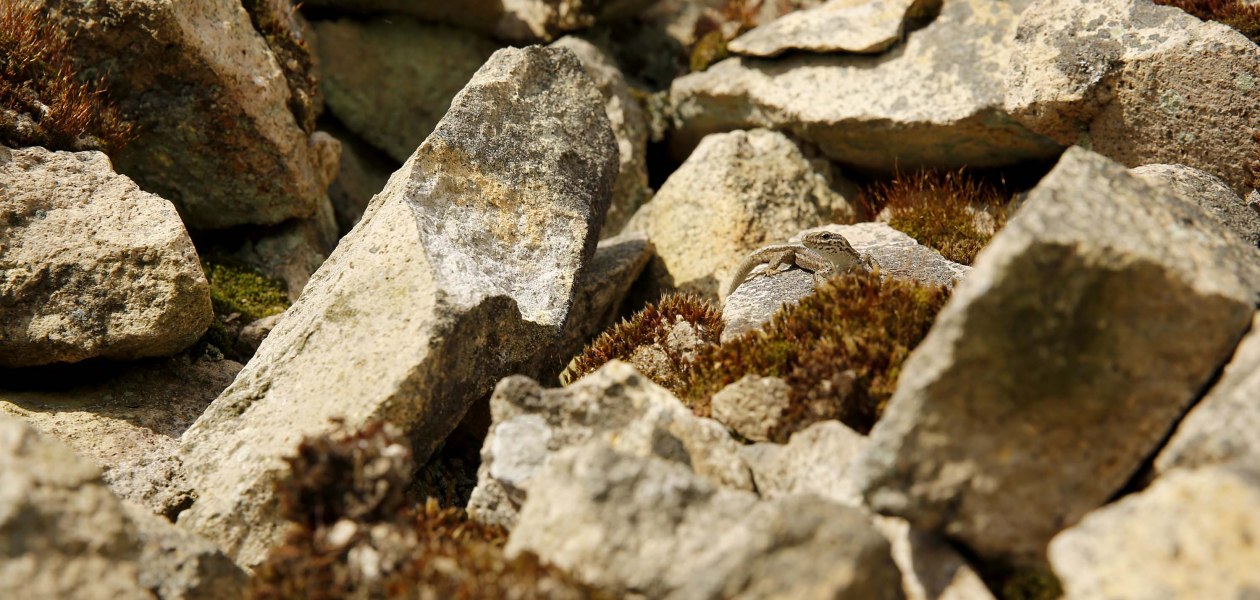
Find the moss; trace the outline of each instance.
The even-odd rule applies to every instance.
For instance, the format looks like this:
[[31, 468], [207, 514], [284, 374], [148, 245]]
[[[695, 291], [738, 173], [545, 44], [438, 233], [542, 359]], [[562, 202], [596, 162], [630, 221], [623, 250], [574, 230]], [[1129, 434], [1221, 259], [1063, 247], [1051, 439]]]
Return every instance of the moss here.
[[250, 16], [252, 25], [264, 38], [283, 71], [290, 91], [289, 107], [299, 125], [308, 133], [313, 132], [322, 102], [319, 98], [319, 81], [315, 73], [315, 63], [309, 47], [305, 39], [296, 8], [289, 0], [243, 0], [242, 4]]
[[247, 322], [283, 312], [290, 305], [283, 283], [270, 279], [258, 272], [235, 261], [220, 259], [203, 258], [202, 265], [210, 285], [212, 302], [216, 315], [227, 316], [237, 312]]
[[935, 249], [948, 259], [964, 264], [971, 264], [977, 254], [1006, 221], [1005, 199], [998, 188], [960, 171], [942, 173], [923, 171], [910, 175], [900, 174], [890, 181], [869, 186], [864, 192], [862, 201], [871, 215], [887, 209], [889, 225], [906, 233], [920, 243]]
[[786, 441], [792, 433], [820, 420], [837, 418], [856, 430], [866, 433], [879, 417], [894, 390], [902, 363], [928, 332], [937, 314], [948, 299], [948, 290], [895, 280], [882, 281], [877, 274], [851, 274], [832, 279], [813, 295], [777, 314], [763, 331], [753, 331], [707, 351], [697, 359], [681, 398], [698, 414], [707, 416], [712, 395], [747, 374], [781, 377], [790, 385], [789, 410], [782, 423], [770, 436], [777, 441]]
[[987, 585], [1003, 600], [1054, 600], [1064, 596], [1061, 584], [1057, 577], [1044, 565], [1017, 565], [1001, 561], [980, 565], [980, 572]]
[[713, 64], [729, 56], [729, 51], [727, 47], [728, 40], [719, 29], [707, 33], [698, 39], [691, 50], [690, 59], [690, 72], [698, 72], [703, 71]]
[[1176, 7], [1203, 20], [1210, 20], [1220, 22], [1235, 29], [1253, 41], [1260, 43], [1260, 5], [1249, 5], [1242, 0], [1155, 0], [1156, 4]]
[[85, 150], [94, 149], [113, 151], [122, 147], [132, 136], [132, 126], [123, 119], [109, 97], [104, 79], [86, 80], [80, 75], [71, 58], [68, 37], [43, 12], [43, 8], [28, 0], [7, 0], [0, 3], [0, 143], [12, 147], [43, 146], [51, 150]]

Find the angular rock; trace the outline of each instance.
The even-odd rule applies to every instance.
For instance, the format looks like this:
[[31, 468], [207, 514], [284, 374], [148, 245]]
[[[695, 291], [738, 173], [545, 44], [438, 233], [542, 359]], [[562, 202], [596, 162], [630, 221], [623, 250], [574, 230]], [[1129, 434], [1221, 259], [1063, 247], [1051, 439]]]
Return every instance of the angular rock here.
[[229, 385], [242, 366], [229, 360], [193, 359], [182, 357], [142, 362], [119, 369], [116, 365], [76, 366], [74, 373], [30, 371], [11, 374], [0, 386], [0, 411], [26, 422], [40, 432], [63, 443], [100, 467], [105, 482], [116, 495], [152, 512], [172, 519], [194, 499], [177, 454], [177, 439], [221, 391]]
[[756, 442], [770, 441], [772, 432], [779, 426], [781, 417], [788, 410], [790, 402], [790, 388], [784, 380], [776, 377], [762, 377], [755, 375], [747, 375], [713, 395], [711, 402], [712, 418], [747, 439]]
[[617, 151], [599, 93], [570, 51], [535, 48], [499, 50], [452, 103], [451, 110], [403, 168], [398, 171], [351, 234], [345, 237], [239, 376], [183, 436], [180, 449], [199, 500], [179, 521], [212, 539], [244, 566], [258, 563], [282, 529], [272, 485], [302, 436], [328, 432], [337, 416], [350, 431], [383, 419], [403, 427], [421, 464], [459, 422], [469, 405], [489, 392], [498, 379], [510, 373], [534, 373], [560, 358], [553, 356], [581, 271], [595, 250], [598, 231], [616, 173]]
[[1153, 163], [1183, 164], [1221, 177], [1240, 196], [1250, 190], [1247, 166], [1254, 157], [1253, 132], [1260, 127], [1260, 110], [1256, 110], [1256, 91], [1260, 84], [1260, 48], [1240, 33], [1220, 23], [1201, 20], [1171, 6], [1159, 6], [1146, 0], [1039, 0], [1026, 10], [1019, 24], [1005, 107], [1024, 126], [1066, 145], [1078, 143], [1130, 167]]
[[390, 176], [400, 166], [379, 150], [370, 146], [346, 130], [339, 128], [331, 128], [342, 145], [342, 154], [337, 177], [329, 187], [328, 195], [333, 207], [340, 236], [348, 233], [364, 214], [372, 198], [384, 188]]
[[714, 487], [677, 462], [620, 454], [597, 440], [559, 452], [539, 474], [506, 548], [510, 556], [526, 550], [613, 594], [635, 593], [650, 597], [683, 598], [903, 598], [899, 573], [890, 555], [889, 543], [876, 531], [862, 511], [806, 495], [761, 502], [751, 493]]
[[222, 600], [245, 598], [249, 576], [210, 542], [132, 504], [124, 502], [124, 509], [135, 525], [135, 534], [141, 545], [139, 583], [161, 599]]
[[987, 560], [1043, 561], [1045, 546], [1052, 536], [1107, 500], [1134, 474], [1231, 352], [1250, 321], [1260, 284], [1258, 253], [1191, 202], [1136, 177], [1104, 157], [1073, 147], [1031, 193], [1026, 203], [980, 255], [971, 274], [960, 283], [929, 334], [904, 365], [896, 392], [874, 430], [856, 476], [872, 509], [906, 518], [921, 529], [943, 532]]
[[108, 158], [100, 152], [50, 152], [40, 147], [12, 150], [0, 146], [0, 240], [0, 367], [15, 367], [79, 361], [96, 357], [130, 360], [145, 357], [171, 355], [191, 345], [209, 327], [212, 317], [208, 284], [191, 241], [171, 202], [140, 190], [130, 179], [114, 172]]
[[711, 136], [670, 176], [652, 200], [635, 215], [627, 229], [648, 234], [660, 259], [652, 275], [664, 285], [713, 297], [725, 292], [727, 280], [749, 252], [769, 243], [779, 243], [803, 228], [818, 226], [852, 217], [856, 189], [850, 182], [832, 174], [824, 160], [810, 161], [796, 144], [781, 133], [755, 129]]
[[1029, 0], [958, 0], [945, 3], [940, 15], [929, 25], [915, 32], [897, 51], [875, 56], [845, 55], [796, 55], [774, 60], [735, 57], [673, 81], [670, 93], [679, 126], [671, 139], [676, 154], [684, 155], [705, 136], [713, 132], [758, 127], [786, 130], [816, 146], [837, 162], [888, 172], [926, 167], [956, 168], [1001, 166], [1054, 157], [1062, 146], [1015, 123], [1002, 109], [1005, 93], [1003, 72], [1010, 56], [1018, 14]]
[[75, 57], [88, 76], [108, 76], [112, 98], [116, 99], [125, 118], [135, 124], [138, 137], [113, 156], [118, 169], [148, 190], [172, 201], [191, 229], [222, 228], [244, 224], [268, 224], [310, 216], [336, 173], [339, 148], [335, 140], [323, 134], [304, 131], [289, 108], [291, 92], [278, 62], [238, 1], [228, 0], [137, 2], [130, 0], [105, 0], [86, 3], [75, 0], [39, 0], [49, 9], [49, 18], [73, 36]]
[[1075, 526], [1059, 534], [1050, 545], [1049, 558], [1068, 598], [1142, 599], [1147, 598], [1249, 598], [1260, 589], [1260, 546], [1253, 541], [1260, 537], [1260, 477], [1255, 470], [1215, 467], [1173, 472], [1159, 478], [1148, 489], [1089, 514]]
[[862, 506], [860, 491], [854, 486], [850, 465], [866, 446], [867, 438], [838, 421], [830, 420], [816, 423], [792, 435], [788, 444], [759, 443], [741, 447], [741, 453], [750, 468], [759, 494], [766, 498], [777, 498], [801, 494], [814, 494], [831, 501], [854, 507]]
[[652, 191], [648, 186], [646, 150], [649, 132], [647, 118], [638, 100], [633, 97], [629, 86], [614, 60], [590, 42], [571, 36], [565, 36], [551, 46], [567, 48], [575, 53], [603, 95], [608, 116], [618, 143], [620, 158], [620, 169], [607, 217], [600, 238], [610, 237], [619, 233], [637, 209], [651, 198]]
[[472, 33], [438, 25], [426, 25], [403, 16], [364, 22], [345, 19], [316, 22], [317, 46], [324, 75], [322, 86], [330, 111], [354, 133], [399, 162], [406, 161], [431, 132], [450, 107], [451, 101], [498, 47], [494, 42]]
[[1130, 169], [1132, 173], [1155, 185], [1161, 185], [1193, 202], [1218, 219], [1242, 239], [1252, 245], [1260, 247], [1260, 214], [1251, 208], [1219, 178], [1198, 169], [1181, 165], [1146, 165]]
[[579, 285], [570, 308], [570, 318], [562, 339], [557, 345], [557, 355], [570, 357], [578, 355], [593, 338], [613, 325], [617, 321], [623, 301], [634, 283], [647, 265], [652, 255], [652, 246], [645, 236], [633, 234], [625, 234], [601, 240]]
[[902, 574], [902, 583], [907, 600], [994, 600], [994, 596], [979, 575], [950, 544], [936, 535], [913, 528], [905, 519], [875, 515], [874, 520], [875, 527], [887, 538], [891, 545], [893, 558]]
[[1260, 440], [1255, 436], [1260, 427], [1260, 406], [1256, 403], [1260, 395], [1260, 312], [1252, 319], [1250, 331], [1238, 346], [1224, 373], [1203, 399], [1183, 419], [1169, 441], [1156, 458], [1154, 465], [1158, 474], [1174, 469], [1192, 468], [1236, 462], [1260, 469]]
[[595, 372], [562, 389], [546, 390], [528, 377], [510, 377], [500, 382], [491, 398], [492, 425], [482, 448], [477, 487], [473, 492], [467, 509], [478, 521], [510, 527], [515, 523], [518, 511], [534, 487], [532, 481], [562, 448], [579, 445], [594, 438], [606, 438], [619, 450], [640, 456], [656, 456], [684, 464], [713, 484], [751, 491], [752, 482], [746, 465], [739, 456], [739, 445], [719, 423], [694, 416], [678, 399], [621, 361], [612, 361]]
[[273, 280], [283, 283], [290, 302], [296, 301], [312, 275], [337, 245], [339, 234], [334, 207], [326, 196], [320, 201], [317, 213], [311, 218], [288, 221], [276, 227], [251, 232], [228, 252], [235, 259]]
[[795, 266], [791, 266], [772, 275], [763, 275], [767, 269], [765, 264], [754, 269], [750, 277], [725, 299], [722, 308], [722, 317], [725, 324], [720, 339], [725, 343], [748, 332], [762, 328], [782, 309], [796, 304], [816, 291], [817, 282], [813, 273]]
[[941, 0], [831, 0], [815, 7], [787, 14], [764, 25], [759, 26], [728, 43], [728, 49], [735, 54], [758, 57], [773, 57], [792, 50], [820, 53], [880, 53], [901, 40], [906, 31], [906, 21], [940, 9]]

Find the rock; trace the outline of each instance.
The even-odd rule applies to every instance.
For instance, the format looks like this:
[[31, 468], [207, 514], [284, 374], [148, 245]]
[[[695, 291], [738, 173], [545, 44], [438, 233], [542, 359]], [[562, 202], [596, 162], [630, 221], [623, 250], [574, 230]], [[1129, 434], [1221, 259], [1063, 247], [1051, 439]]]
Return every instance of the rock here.
[[686, 598], [903, 598], [899, 575], [887, 543], [860, 511], [807, 495], [761, 502], [751, 493], [718, 488], [693, 474], [685, 465], [666, 460], [620, 454], [598, 440], [560, 451], [537, 476], [506, 549], [510, 556], [526, 551], [537, 553], [540, 558], [614, 594], [636, 593], [649, 597]]
[[815, 292], [817, 282], [813, 273], [795, 266], [791, 266], [772, 275], [763, 275], [767, 269], [765, 265], [754, 269], [750, 277], [725, 299], [722, 309], [722, 318], [725, 323], [720, 340], [725, 343], [751, 331], [762, 328], [784, 307], [794, 305]]
[[751, 470], [757, 491], [765, 498], [777, 498], [801, 494], [814, 494], [831, 501], [854, 507], [862, 506], [861, 495], [852, 481], [850, 464], [866, 446], [867, 438], [838, 421], [829, 420], [816, 423], [792, 435], [788, 444], [758, 443], [741, 447], [741, 453]]
[[756, 442], [768, 442], [771, 438], [771, 433], [780, 423], [780, 418], [788, 409], [790, 388], [784, 380], [776, 377], [762, 377], [755, 375], [748, 375], [725, 387], [711, 398], [712, 418], [747, 439]]
[[17, 420], [0, 414], [0, 531], [6, 543], [0, 546], [0, 595], [7, 597], [40, 598], [241, 598], [246, 575], [207, 543], [175, 530], [158, 517], [128, 507], [105, 487], [97, 467]]
[[1238, 346], [1223, 375], [1181, 422], [1169, 441], [1157, 456], [1154, 465], [1156, 472], [1161, 473], [1175, 469], [1192, 468], [1237, 462], [1260, 468], [1260, 440], [1256, 439], [1255, 433], [1260, 427], [1260, 408], [1255, 401], [1260, 395], [1260, 312], [1252, 318], [1250, 331]]
[[631, 90], [615, 61], [590, 42], [571, 36], [565, 36], [551, 46], [567, 48], [575, 53], [603, 95], [608, 116], [618, 143], [620, 158], [620, 170], [614, 189], [613, 197], [601, 235], [603, 239], [618, 234], [638, 208], [651, 198], [652, 191], [648, 186], [646, 149], [649, 131], [647, 119], [639, 102], [631, 94]]
[[931, 533], [915, 529], [904, 519], [876, 515], [873, 524], [890, 542], [894, 559], [902, 575], [902, 583], [907, 600], [994, 600], [993, 594], [973, 568], [946, 541]]
[[1260, 85], [1260, 47], [1233, 29], [1219, 23], [1202, 21], [1176, 8], [1141, 0], [1040, 0], [1026, 10], [1019, 25], [1005, 107], [1022, 125], [1064, 144], [1080, 144], [1130, 167], [1153, 163], [1183, 164], [1222, 178], [1239, 195], [1249, 192], [1247, 165], [1254, 157], [1253, 131], [1260, 127], [1260, 111], [1255, 110], [1256, 87]]
[[237, 342], [245, 350], [247, 350], [250, 356], [255, 354], [263, 341], [278, 324], [284, 313], [264, 317], [254, 321], [244, 326], [237, 338]]
[[471, 403], [489, 392], [498, 379], [510, 373], [536, 373], [561, 359], [553, 354], [582, 270], [595, 250], [599, 227], [616, 173], [617, 153], [600, 95], [570, 51], [530, 48], [499, 50], [456, 98], [435, 131], [395, 175], [361, 221], [330, 256], [236, 380], [183, 436], [180, 450], [199, 498], [179, 522], [211, 538], [243, 565], [257, 564], [282, 531], [272, 485], [302, 436], [329, 432], [335, 416], [351, 431], [380, 419], [399, 425], [414, 443], [415, 460], [422, 464], [460, 420]]
[[714, 135], [704, 140], [694, 153], [671, 175], [652, 200], [635, 215], [627, 230], [647, 233], [660, 260], [653, 275], [663, 284], [714, 298], [725, 291], [729, 278], [747, 254], [766, 244], [780, 243], [801, 229], [821, 225], [853, 216], [856, 187], [830, 172], [824, 160], [810, 161], [796, 144], [782, 134], [762, 129]]
[[793, 50], [820, 53], [881, 53], [903, 38], [907, 19], [920, 17], [940, 9], [941, 0], [831, 0], [818, 6], [788, 14], [753, 29], [730, 42], [727, 47], [732, 53], [758, 57], [773, 57]]
[[1049, 538], [1110, 498], [1138, 469], [1231, 352], [1250, 320], [1260, 283], [1260, 264], [1253, 249], [1197, 206], [1126, 172], [1121, 166], [1087, 150], [1072, 148], [1030, 194], [1026, 203], [980, 255], [971, 274], [959, 284], [928, 335], [904, 364], [896, 392], [875, 429], [855, 475], [870, 506], [880, 512], [904, 517], [921, 529], [943, 532], [986, 560], [1041, 561]]
[[1196, 203], [1208, 213], [1214, 216], [1241, 238], [1251, 245], [1260, 247], [1260, 214], [1249, 207], [1219, 178], [1198, 169], [1181, 165], [1145, 165], [1130, 170], [1135, 175], [1154, 185], [1164, 186], [1188, 200]]
[[690, 466], [701, 478], [730, 488], [752, 490], [752, 482], [747, 467], [739, 455], [739, 446], [719, 423], [694, 416], [679, 400], [623, 362], [612, 361], [566, 388], [546, 390], [529, 378], [514, 376], [500, 382], [491, 398], [492, 425], [483, 445], [477, 483], [467, 507], [478, 521], [512, 528], [520, 507], [534, 487], [532, 480], [563, 448], [575, 446], [594, 438], [607, 438], [619, 450], [640, 456], [657, 456]]
[[102, 470], [105, 483], [122, 498], [172, 519], [193, 500], [177, 454], [177, 439], [217, 395], [230, 384], [242, 365], [231, 361], [181, 358], [153, 360], [125, 366], [107, 365], [83, 365], [67, 373], [65, 368], [50, 372], [32, 371], [11, 373], [0, 386], [0, 411], [25, 421], [45, 435], [57, 439], [98, 465]]
[[271, 279], [283, 283], [289, 300], [296, 301], [313, 273], [319, 268], [338, 243], [339, 235], [334, 208], [326, 196], [319, 204], [319, 209], [315, 216], [307, 219], [289, 221], [277, 227], [249, 232], [237, 245], [226, 251], [231, 257]]
[[575, 293], [573, 302], [570, 308], [570, 317], [561, 341], [557, 345], [559, 355], [569, 357], [578, 355], [590, 340], [614, 325], [621, 313], [621, 306], [631, 287], [645, 268], [652, 255], [652, 246], [645, 236], [634, 234], [624, 234], [601, 240], [591, 261]]
[[1215, 467], [1173, 472], [1158, 478], [1150, 488], [1089, 514], [1075, 526], [1059, 534], [1050, 544], [1049, 557], [1068, 598], [1246, 598], [1260, 590], [1260, 547], [1253, 541], [1260, 537], [1260, 518], [1254, 508], [1260, 504], [1260, 476], [1253, 470]]
[[109, 159], [100, 152], [50, 152], [40, 147], [15, 150], [0, 147], [0, 242], [0, 367], [18, 367], [77, 361], [97, 357], [128, 360], [174, 354], [195, 342], [213, 320], [208, 284], [191, 241], [172, 204], [140, 189], [128, 178], [113, 172]]
[[796, 55], [774, 60], [734, 57], [673, 81], [669, 95], [679, 125], [671, 139], [675, 153], [683, 156], [710, 132], [760, 127], [789, 131], [838, 162], [884, 172], [920, 168], [994, 167], [1054, 157], [1062, 146], [1015, 123], [1002, 110], [1005, 93], [1003, 73], [1010, 56], [1018, 14], [1029, 0], [958, 0], [945, 3], [940, 15], [929, 25], [915, 32], [897, 51], [874, 56], [848, 55]]
[[314, 22], [323, 77], [322, 85], [329, 109], [348, 129], [399, 162], [407, 160], [447, 111], [453, 98], [498, 47], [494, 42], [472, 33], [438, 25], [426, 25], [402, 16], [363, 22], [346, 19]]
[[384, 188], [391, 174], [398, 168], [397, 164], [380, 150], [373, 148], [344, 129], [332, 128], [342, 147], [340, 166], [337, 177], [330, 186], [328, 192], [340, 236], [348, 233], [364, 214], [372, 198]]
[[332, 137], [303, 130], [288, 106], [292, 95], [283, 72], [261, 35], [255, 31], [239, 1], [211, 0], [200, 2], [109, 0], [86, 3], [75, 0], [42, 0], [52, 22], [72, 35], [76, 62], [85, 66], [84, 76], [108, 76], [112, 96], [140, 134], [113, 157], [119, 171], [135, 180], [142, 188], [172, 201], [191, 229], [214, 229], [246, 224], [271, 224], [312, 215], [336, 172], [339, 147]]

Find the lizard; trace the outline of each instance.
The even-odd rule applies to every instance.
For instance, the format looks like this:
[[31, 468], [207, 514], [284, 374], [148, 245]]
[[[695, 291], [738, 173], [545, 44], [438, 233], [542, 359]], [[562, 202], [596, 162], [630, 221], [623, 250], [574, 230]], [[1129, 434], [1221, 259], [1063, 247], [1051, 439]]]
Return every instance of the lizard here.
[[832, 275], [857, 270], [871, 273], [878, 266], [869, 255], [860, 253], [853, 248], [845, 237], [837, 233], [823, 230], [810, 232], [804, 235], [800, 243], [778, 244], [765, 246], [753, 252], [740, 265], [731, 281], [727, 294], [731, 294], [746, 280], [753, 269], [762, 264], [769, 265], [764, 274], [774, 273], [782, 264], [791, 264], [814, 273], [816, 281], [821, 282]]

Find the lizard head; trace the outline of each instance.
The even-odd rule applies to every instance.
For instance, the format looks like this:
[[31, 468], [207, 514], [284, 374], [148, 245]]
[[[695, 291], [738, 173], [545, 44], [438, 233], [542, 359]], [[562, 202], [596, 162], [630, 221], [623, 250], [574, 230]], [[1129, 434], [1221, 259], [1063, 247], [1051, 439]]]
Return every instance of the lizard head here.
[[818, 252], [835, 264], [844, 264], [849, 261], [857, 261], [861, 255], [854, 249], [843, 235], [828, 231], [813, 231], [804, 235], [801, 241], [803, 245]]

